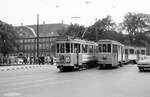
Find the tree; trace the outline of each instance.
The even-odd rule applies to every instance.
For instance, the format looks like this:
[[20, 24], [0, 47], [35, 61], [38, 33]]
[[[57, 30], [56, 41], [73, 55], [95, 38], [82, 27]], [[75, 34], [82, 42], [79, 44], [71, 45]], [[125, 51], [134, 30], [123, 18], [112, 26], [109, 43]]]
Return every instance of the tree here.
[[69, 27], [65, 28], [64, 28], [58, 31], [58, 33], [62, 36], [71, 36], [75, 38], [75, 37], [80, 38], [81, 38], [82, 35], [85, 29], [85, 27], [83, 26], [81, 26], [77, 24], [73, 24], [69, 25]]
[[2, 53], [5, 57], [6, 55], [6, 54], [14, 50], [14, 48], [18, 46], [15, 40], [17, 37], [18, 37], [16, 32], [13, 26], [8, 24], [1, 21], [0, 22], [0, 53]]
[[115, 24], [111, 18], [111, 16], [108, 16], [102, 19], [100, 19], [97, 21], [91, 26], [89, 28], [87, 32], [88, 32], [88, 35], [86, 37], [87, 39], [91, 39], [92, 37], [92, 40], [96, 41], [100, 39], [104, 36], [105, 32], [112, 32], [116, 29], [114, 29]]
[[139, 34], [139, 33], [143, 33], [148, 30], [149, 30], [150, 25], [148, 25], [149, 20], [147, 16], [145, 14], [141, 14], [137, 13], [139, 14], [129, 12], [129, 13], [126, 14], [124, 18], [123, 24], [123, 28], [128, 34], [128, 36], [130, 40], [131, 44], [135, 44], [135, 42], [139, 41], [135, 39], [139, 39], [137, 38]]

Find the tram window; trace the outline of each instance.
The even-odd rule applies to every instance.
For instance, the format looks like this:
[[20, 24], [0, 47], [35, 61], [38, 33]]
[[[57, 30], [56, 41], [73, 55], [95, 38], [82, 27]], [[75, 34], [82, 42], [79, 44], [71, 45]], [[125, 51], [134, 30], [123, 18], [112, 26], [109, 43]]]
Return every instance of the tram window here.
[[111, 44], [107, 44], [108, 52], [111, 52]]
[[60, 43], [60, 53], [65, 53], [65, 50], [63, 42], [61, 45]]
[[77, 53], [80, 53], [80, 44], [78, 44], [78, 50], [79, 52]]
[[103, 44], [103, 52], [106, 52], [107, 50], [106, 44]]
[[134, 54], [134, 49], [131, 49], [129, 50], [130, 54]]
[[57, 53], [59, 53], [59, 44], [57, 44]]
[[145, 54], [145, 50], [141, 50], [141, 54], [144, 55]]
[[73, 53], [73, 44], [71, 42], [71, 53]]
[[85, 45], [85, 53], [87, 53], [88, 49], [88, 45]]
[[75, 43], [74, 46], [74, 53], [80, 53], [80, 44]]
[[99, 44], [99, 52], [102, 52], [102, 44]]
[[66, 53], [70, 53], [70, 43], [66, 43]]
[[113, 53], [117, 53], [118, 49], [117, 50], [117, 45], [113, 45]]
[[140, 51], [138, 49], [136, 53], [139, 54], [140, 54]]
[[93, 46], [90, 45], [89, 48], [89, 52], [92, 53], [93, 51]]
[[128, 49], [125, 49], [125, 54], [128, 54]]
[[87, 53], [87, 45], [84, 45], [83, 43], [82, 48], [82, 53]]

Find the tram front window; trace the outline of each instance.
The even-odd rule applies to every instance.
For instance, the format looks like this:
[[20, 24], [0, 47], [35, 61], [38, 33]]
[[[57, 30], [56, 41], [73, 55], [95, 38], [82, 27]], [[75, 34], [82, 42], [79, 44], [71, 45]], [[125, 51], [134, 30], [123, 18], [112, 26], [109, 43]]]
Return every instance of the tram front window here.
[[62, 42], [60, 45], [60, 53], [65, 53], [65, 51], [64, 44]]
[[107, 50], [106, 44], [103, 44], [103, 52], [106, 52]]
[[128, 49], [125, 49], [125, 54], [128, 54]]
[[108, 51], [110, 54], [111, 50], [111, 44], [107, 44]]
[[99, 52], [104, 52], [111, 53], [111, 44], [99, 44]]
[[145, 50], [141, 50], [141, 54], [144, 55], [145, 54]]
[[99, 52], [102, 52], [102, 44], [99, 44]]
[[134, 49], [131, 49], [129, 50], [130, 54], [134, 54]]
[[70, 43], [66, 43], [66, 53], [70, 53]]
[[74, 53], [80, 53], [80, 44], [75, 43], [74, 46]]

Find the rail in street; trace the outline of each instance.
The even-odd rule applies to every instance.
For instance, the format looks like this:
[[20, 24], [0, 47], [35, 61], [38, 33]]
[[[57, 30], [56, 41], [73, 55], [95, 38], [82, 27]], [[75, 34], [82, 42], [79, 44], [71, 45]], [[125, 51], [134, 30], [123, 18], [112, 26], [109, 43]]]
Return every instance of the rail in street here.
[[26, 69], [14, 70], [11, 72], [1, 72], [0, 75], [0, 97], [149, 97], [150, 83], [148, 83], [150, 79], [149, 74], [150, 76], [150, 72], [139, 72], [139, 71], [136, 65], [135, 65], [129, 64], [131, 65], [126, 65], [120, 68], [108, 69], [103, 69], [99, 70], [98, 68], [94, 68], [86, 70], [81, 71], [65, 72], [59, 72], [58, 68], [51, 66], [50, 69], [48, 65], [40, 69], [38, 68], [30, 69]]
[[14, 70], [27, 69], [40, 68], [48, 67], [52, 68], [56, 67], [56, 66], [48, 64], [47, 66], [47, 64], [41, 65], [36, 64], [34, 65], [23, 65], [9, 66], [0, 66], [0, 72], [3, 71], [10, 71]]

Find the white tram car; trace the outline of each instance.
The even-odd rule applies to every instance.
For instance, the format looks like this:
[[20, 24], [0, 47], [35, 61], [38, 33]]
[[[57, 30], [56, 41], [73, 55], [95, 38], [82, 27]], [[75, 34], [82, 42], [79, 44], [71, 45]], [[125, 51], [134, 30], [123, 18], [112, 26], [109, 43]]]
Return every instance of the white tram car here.
[[147, 54], [146, 53], [147, 48], [145, 47], [139, 47], [129, 46], [125, 46], [125, 63], [137, 63], [138, 60], [142, 60], [145, 59]]
[[[66, 38], [68, 39], [58, 39], [56, 42], [56, 49], [57, 47], [56, 53], [56, 57], [57, 67], [60, 71], [64, 71], [68, 69], [73, 69], [88, 68], [94, 66], [96, 66], [97, 58], [96, 56], [98, 48], [98, 44], [94, 42], [82, 40], [80, 39], [72, 39]], [[94, 64], [91, 64], [92, 62]], [[89, 62], [90, 64], [88, 64]]]
[[118, 65], [122, 66], [122, 64], [125, 58], [124, 55], [124, 45], [119, 42], [113, 40], [105, 39], [103, 40], [99, 40], [98, 43], [99, 50], [98, 54], [97, 58], [98, 56], [98, 64], [99, 68], [115, 67], [120, 66]]

